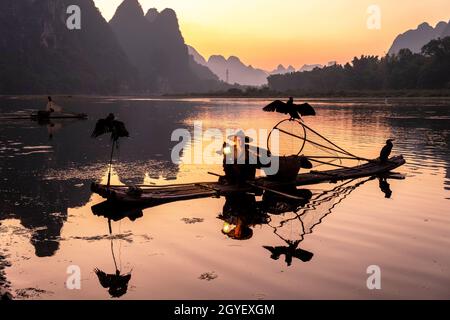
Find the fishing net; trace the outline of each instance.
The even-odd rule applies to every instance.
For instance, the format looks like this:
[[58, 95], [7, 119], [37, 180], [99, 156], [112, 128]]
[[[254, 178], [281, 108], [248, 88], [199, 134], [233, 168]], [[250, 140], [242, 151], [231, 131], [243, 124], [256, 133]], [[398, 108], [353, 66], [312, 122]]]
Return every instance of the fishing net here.
[[329, 165], [333, 167], [344, 168], [343, 162], [367, 160], [357, 156], [349, 152], [304, 123], [302, 120], [291, 120], [287, 119], [280, 122], [274, 126], [268, 137], [267, 146], [272, 155], [282, 157], [299, 156], [303, 155], [313, 162], [314, 167], [324, 166]]
[[327, 216], [332, 213], [334, 209], [356, 189], [360, 186], [372, 180], [374, 178], [368, 178], [364, 179], [360, 179], [350, 180], [337, 186], [332, 189], [323, 191], [315, 194], [307, 204], [298, 208], [294, 212], [281, 216], [273, 216], [270, 224], [276, 235], [285, 241], [299, 241], [303, 240], [305, 235], [311, 234], [316, 226], [320, 225]]

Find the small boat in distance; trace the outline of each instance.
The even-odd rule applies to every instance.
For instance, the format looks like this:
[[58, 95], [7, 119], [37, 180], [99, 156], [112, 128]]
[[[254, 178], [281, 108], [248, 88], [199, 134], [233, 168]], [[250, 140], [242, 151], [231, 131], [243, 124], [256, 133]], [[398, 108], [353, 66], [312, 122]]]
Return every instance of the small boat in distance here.
[[33, 121], [52, 119], [73, 119], [86, 120], [88, 117], [88, 115], [83, 113], [52, 113], [51, 115], [44, 117], [41, 116], [37, 113], [17, 113], [15, 114], [6, 114], [0, 115], [0, 120], [35, 120]]
[[21, 112], [0, 115], [0, 120], [24, 120], [45, 121], [55, 119], [87, 119], [87, 114], [81, 113], [73, 113], [63, 112], [63, 108], [59, 105], [55, 104], [51, 96], [48, 96], [48, 101], [45, 110], [40, 110], [36, 112], [27, 113]]

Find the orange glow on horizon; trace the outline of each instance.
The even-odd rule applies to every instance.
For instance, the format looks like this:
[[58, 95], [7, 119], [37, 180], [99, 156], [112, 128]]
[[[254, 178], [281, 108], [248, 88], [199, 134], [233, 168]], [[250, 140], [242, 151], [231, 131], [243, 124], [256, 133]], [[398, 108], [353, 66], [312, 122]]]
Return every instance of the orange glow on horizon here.
[[[244, 63], [268, 70], [272, 70], [280, 63], [286, 66], [293, 65], [297, 70], [304, 64], [325, 64], [330, 61], [345, 63], [362, 54], [383, 55], [388, 51], [393, 41], [398, 34], [417, 27], [420, 23], [427, 22], [434, 27], [440, 21], [450, 21], [450, 0], [413, 1], [405, 0], [392, 1], [388, 0], [332, 0], [285, 0], [281, 1], [271, 0], [217, 0], [213, 2], [206, 0], [139, 0], [145, 12], [152, 7], [162, 10], [167, 7], [173, 8], [177, 13], [186, 43], [192, 45], [207, 59], [210, 55], [219, 54], [227, 57], [231, 55], [238, 56]], [[377, 4], [381, 10], [381, 30], [368, 30], [367, 25], [368, 15], [367, 10], [371, 4]], [[108, 21], [122, 0], [94, 0]]]

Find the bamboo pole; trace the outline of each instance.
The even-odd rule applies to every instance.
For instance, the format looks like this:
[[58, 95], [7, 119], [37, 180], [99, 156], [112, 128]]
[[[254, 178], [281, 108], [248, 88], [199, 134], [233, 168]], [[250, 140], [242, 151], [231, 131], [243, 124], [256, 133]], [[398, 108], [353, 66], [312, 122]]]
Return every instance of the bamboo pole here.
[[255, 184], [251, 182], [247, 181], [246, 183], [251, 186], [257, 188], [277, 194], [285, 197], [288, 198], [296, 200], [306, 200], [305, 198], [292, 195], [279, 191], [269, 188]]
[[112, 166], [113, 156], [115, 146], [116, 142], [117, 141], [113, 140], [112, 148], [111, 151], [109, 167], [108, 177], [107, 186], [110, 187], [111, 177]]

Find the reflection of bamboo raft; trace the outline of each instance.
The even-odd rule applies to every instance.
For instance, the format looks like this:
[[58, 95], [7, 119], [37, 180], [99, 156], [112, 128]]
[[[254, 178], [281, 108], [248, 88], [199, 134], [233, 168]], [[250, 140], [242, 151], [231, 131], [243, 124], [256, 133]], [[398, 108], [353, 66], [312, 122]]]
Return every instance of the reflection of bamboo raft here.
[[225, 196], [242, 192], [260, 192], [264, 188], [278, 189], [290, 185], [302, 186], [330, 182], [336, 182], [351, 179], [374, 176], [388, 172], [397, 168], [406, 163], [402, 156], [397, 156], [384, 163], [374, 161], [356, 167], [339, 169], [320, 172], [313, 172], [296, 175], [295, 179], [280, 181], [274, 181], [268, 178], [259, 178], [250, 184], [246, 184], [241, 186], [235, 185], [225, 185], [215, 182], [185, 184], [166, 186], [141, 186], [142, 192], [129, 192], [135, 190], [127, 186], [108, 186], [94, 183], [91, 187], [92, 191], [109, 200], [119, 202], [137, 205], [142, 205], [155, 206], [161, 204], [177, 201], [211, 197]]

